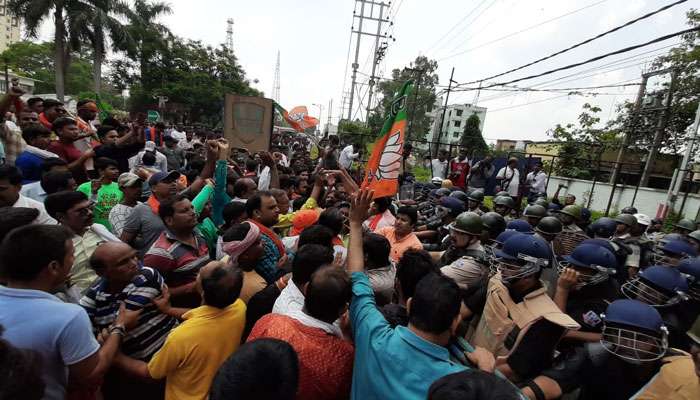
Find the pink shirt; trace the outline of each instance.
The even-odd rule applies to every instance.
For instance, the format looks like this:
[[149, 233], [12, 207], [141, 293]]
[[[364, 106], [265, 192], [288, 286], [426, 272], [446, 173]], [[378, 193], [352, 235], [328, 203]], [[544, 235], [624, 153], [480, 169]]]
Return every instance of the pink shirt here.
[[404, 252], [410, 249], [420, 250], [423, 248], [422, 244], [416, 235], [412, 232], [399, 240], [397, 240], [395, 233], [395, 228], [392, 226], [379, 229], [375, 232], [387, 238], [391, 246], [390, 257], [393, 261], [398, 262], [401, 258]]

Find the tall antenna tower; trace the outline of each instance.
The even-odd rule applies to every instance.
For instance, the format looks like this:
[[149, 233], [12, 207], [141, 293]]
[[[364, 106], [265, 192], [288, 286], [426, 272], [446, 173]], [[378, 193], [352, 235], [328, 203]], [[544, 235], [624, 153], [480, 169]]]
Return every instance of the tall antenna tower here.
[[272, 97], [275, 102], [279, 103], [280, 99], [280, 53], [278, 49], [275, 71], [275, 74], [272, 93]]
[[228, 51], [233, 52], [233, 28], [234, 20], [230, 17], [228, 20], [227, 18], [226, 45]]

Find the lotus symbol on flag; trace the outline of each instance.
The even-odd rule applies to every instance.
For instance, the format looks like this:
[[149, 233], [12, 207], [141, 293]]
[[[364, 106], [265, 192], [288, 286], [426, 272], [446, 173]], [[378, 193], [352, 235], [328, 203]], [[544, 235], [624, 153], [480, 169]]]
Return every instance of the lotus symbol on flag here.
[[383, 179], [390, 180], [398, 179], [400, 164], [400, 160], [402, 156], [402, 143], [399, 142], [401, 138], [400, 130], [396, 130], [388, 139], [380, 159], [378, 167], [375, 173], [376, 178], [379, 180]]

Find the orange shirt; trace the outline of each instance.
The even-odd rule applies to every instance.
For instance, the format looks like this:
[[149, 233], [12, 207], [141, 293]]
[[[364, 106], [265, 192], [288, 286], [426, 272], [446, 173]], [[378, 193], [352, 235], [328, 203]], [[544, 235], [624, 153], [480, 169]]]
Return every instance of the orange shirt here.
[[397, 240], [395, 233], [395, 228], [392, 226], [379, 229], [374, 233], [382, 235], [388, 240], [391, 246], [390, 258], [395, 262], [399, 261], [406, 250], [413, 249], [419, 250], [423, 249], [422, 244], [416, 235], [412, 232], [399, 240]]

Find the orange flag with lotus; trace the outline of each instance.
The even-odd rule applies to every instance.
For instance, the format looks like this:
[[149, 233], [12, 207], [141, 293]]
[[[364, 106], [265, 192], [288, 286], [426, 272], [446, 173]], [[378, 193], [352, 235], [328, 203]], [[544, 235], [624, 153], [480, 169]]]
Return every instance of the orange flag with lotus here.
[[361, 188], [368, 188], [374, 191], [374, 198], [392, 196], [398, 192], [398, 177], [401, 165], [406, 126], [406, 101], [412, 87], [412, 81], [407, 81], [393, 99], [388, 111], [379, 139], [375, 144], [371, 155], [366, 166], [366, 174]]

